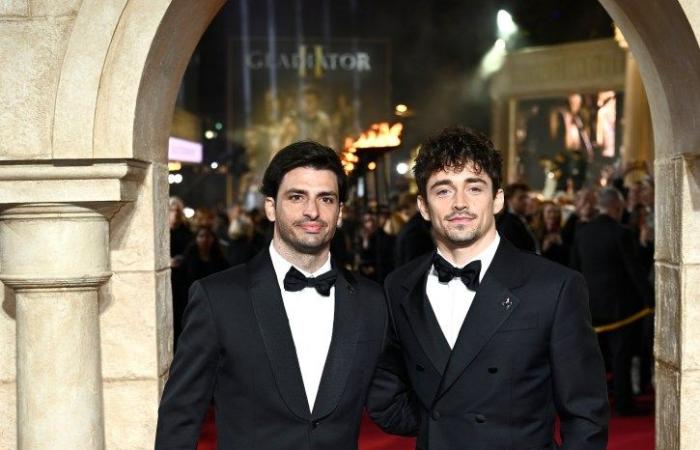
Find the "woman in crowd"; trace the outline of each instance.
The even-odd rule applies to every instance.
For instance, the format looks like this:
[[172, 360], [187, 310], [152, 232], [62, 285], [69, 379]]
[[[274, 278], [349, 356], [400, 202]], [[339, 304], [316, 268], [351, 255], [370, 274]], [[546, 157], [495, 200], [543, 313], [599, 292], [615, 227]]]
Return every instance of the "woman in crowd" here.
[[551, 260], [564, 265], [568, 264], [568, 249], [563, 241], [561, 233], [562, 215], [560, 207], [552, 201], [543, 202], [541, 211], [543, 228], [540, 246], [542, 250], [542, 255]]

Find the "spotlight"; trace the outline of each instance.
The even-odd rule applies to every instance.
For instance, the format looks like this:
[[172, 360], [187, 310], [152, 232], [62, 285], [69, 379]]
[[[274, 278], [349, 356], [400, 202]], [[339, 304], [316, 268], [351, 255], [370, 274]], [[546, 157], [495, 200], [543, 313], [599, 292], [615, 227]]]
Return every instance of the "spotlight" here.
[[511, 14], [504, 10], [499, 10], [497, 14], [497, 24], [499, 37], [507, 39], [516, 32], [517, 32], [518, 28], [514, 22]]
[[212, 170], [216, 170], [219, 166], [219, 163], [215, 161], [211, 163], [210, 166]]
[[367, 168], [369, 169], [367, 170], [373, 171], [375, 170], [377, 166], [376, 162], [369, 162]]
[[204, 137], [207, 139], [214, 139], [217, 135], [217, 133], [212, 130], [206, 130], [204, 134]]
[[409, 166], [408, 164], [404, 162], [401, 162], [396, 165], [396, 169], [397, 173], [401, 175], [405, 175], [408, 171], [409, 170]]
[[195, 213], [194, 209], [193, 209], [189, 207], [185, 207], [183, 210], [183, 212], [185, 216], [187, 219], [191, 219], [194, 215]]
[[501, 38], [499, 38], [495, 43], [494, 48], [495, 48], [497, 52], [501, 52], [505, 51], [506, 47], [506, 43], [505, 39]]

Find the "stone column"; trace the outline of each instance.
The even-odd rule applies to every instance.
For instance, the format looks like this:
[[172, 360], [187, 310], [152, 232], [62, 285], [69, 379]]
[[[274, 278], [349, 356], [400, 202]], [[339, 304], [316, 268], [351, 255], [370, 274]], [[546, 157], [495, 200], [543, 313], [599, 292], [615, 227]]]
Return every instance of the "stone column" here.
[[[632, 54], [628, 51], [626, 67], [624, 101], [624, 127], [622, 141], [624, 148], [621, 159], [626, 163], [635, 163], [646, 162], [651, 170], [654, 159], [654, 145], [650, 110], [646, 93], [642, 82], [637, 63]], [[640, 180], [647, 174], [642, 170], [634, 170], [625, 177], [625, 182], [630, 183]]]
[[697, 322], [700, 316], [700, 238], [700, 152], [681, 155], [670, 155], [656, 159], [656, 311], [655, 344], [657, 401], [656, 406], [656, 449], [695, 450], [700, 440], [700, 408], [698, 400], [700, 389], [700, 327]]
[[31, 204], [6, 207], [0, 214], [1, 278], [5, 285], [13, 290], [16, 303], [18, 450], [47, 449], [104, 449], [104, 441], [100, 347], [98, 288], [109, 279], [109, 227], [105, 214], [114, 208], [109, 203], [93, 205], [69, 204]]
[[105, 336], [101, 330], [101, 317], [107, 290], [100, 288], [112, 277], [111, 236], [115, 231], [110, 219], [135, 201], [149, 165], [140, 161], [59, 161], [0, 164], [0, 279], [5, 287], [4, 311], [15, 319], [14, 336], [16, 347], [16, 399], [17, 449], [22, 450], [54, 449], [61, 450], [100, 450], [106, 447], [103, 365], [101, 350]]

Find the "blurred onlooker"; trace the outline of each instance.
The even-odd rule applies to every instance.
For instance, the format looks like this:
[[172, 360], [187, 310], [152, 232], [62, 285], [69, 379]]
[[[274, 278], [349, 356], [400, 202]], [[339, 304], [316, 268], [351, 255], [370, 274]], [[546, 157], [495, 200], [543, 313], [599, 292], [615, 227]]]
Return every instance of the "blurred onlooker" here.
[[356, 218], [356, 211], [354, 205], [350, 203], [343, 204], [338, 225], [331, 241], [331, 254], [335, 263], [349, 270], [355, 270], [356, 264], [354, 249], [354, 245], [356, 241], [356, 235], [358, 227], [358, 221]]
[[529, 186], [524, 183], [512, 183], [505, 187], [505, 197], [507, 208], [497, 218], [497, 229], [500, 236], [505, 238], [518, 248], [526, 251], [535, 252], [539, 251], [539, 246], [536, 238], [528, 225], [526, 216], [530, 190]]
[[621, 223], [626, 225], [630, 224], [631, 220], [631, 216], [634, 212], [637, 207], [642, 205], [641, 201], [641, 197], [642, 183], [639, 181], [634, 181], [629, 187], [626, 192], [625, 210], [623, 216]]
[[526, 211], [525, 215], [527, 224], [533, 234], [540, 243], [544, 234], [543, 209], [543, 205], [542, 194], [530, 192], [527, 201]]
[[541, 250], [544, 257], [564, 265], [568, 265], [569, 252], [568, 248], [564, 243], [561, 234], [561, 229], [562, 219], [561, 208], [553, 202], [549, 201], [545, 201], [542, 205], [542, 212], [543, 232], [541, 240]]
[[212, 230], [216, 230], [217, 220], [216, 213], [213, 209], [205, 207], [201, 207], [196, 209], [192, 220], [193, 229], [208, 228]]
[[394, 249], [394, 263], [395, 267], [399, 267], [407, 263], [415, 258], [424, 254], [435, 250], [435, 246], [431, 232], [430, 223], [421, 216], [420, 212], [416, 211], [402, 228], [396, 238]]
[[185, 249], [181, 263], [177, 269], [173, 269], [173, 310], [174, 342], [176, 350], [178, 338], [182, 330], [182, 318], [187, 304], [189, 287], [198, 279], [227, 268], [228, 264], [224, 257], [215, 234], [210, 228], [202, 227], [197, 229], [194, 240]]
[[583, 188], [576, 193], [574, 201], [575, 212], [570, 214], [563, 227], [561, 233], [564, 244], [570, 248], [573, 244], [576, 232], [581, 225], [589, 222], [596, 216], [596, 195], [595, 191], [589, 188]]
[[375, 216], [369, 212], [365, 212], [361, 218], [361, 226], [357, 235], [356, 253], [358, 257], [358, 270], [364, 275], [372, 279], [374, 279], [376, 269], [374, 265], [374, 253], [370, 246], [371, 243], [370, 238], [372, 234], [377, 228], [377, 221]]
[[393, 255], [394, 237], [387, 234], [381, 226], [378, 215], [371, 212], [367, 212], [362, 215], [362, 225], [359, 231], [358, 236], [357, 254], [359, 258], [358, 269], [361, 273], [369, 278], [378, 282], [383, 282], [384, 278], [393, 270], [394, 266]]
[[171, 279], [173, 310], [173, 327], [175, 348], [181, 331], [181, 318], [187, 301], [188, 293], [188, 289], [187, 276], [183, 264], [185, 250], [189, 246], [193, 239], [193, 235], [190, 229], [184, 214], [184, 205], [181, 199], [177, 197], [171, 197], [169, 201], [170, 254]]
[[594, 326], [611, 325], [612, 330], [599, 334], [599, 339], [605, 355], [609, 355], [613, 376], [615, 408], [620, 415], [633, 414], [635, 410], [633, 403], [631, 384], [632, 328], [618, 323], [653, 303], [653, 289], [644, 275], [635, 251], [634, 238], [631, 232], [619, 223], [624, 209], [624, 200], [620, 192], [613, 188], [603, 188], [598, 195], [598, 208], [601, 213], [587, 224], [577, 230], [571, 253], [571, 266], [583, 274], [588, 284], [591, 314]]
[[403, 227], [417, 211], [416, 196], [415, 194], [406, 193], [399, 197], [399, 199], [395, 209], [392, 213], [389, 219], [384, 226], [384, 230], [388, 235], [397, 236]]
[[227, 240], [226, 257], [230, 265], [233, 266], [247, 262], [259, 251], [265, 246], [265, 240], [261, 233], [257, 232], [251, 219], [245, 212], [240, 204], [235, 203], [227, 209], [228, 224], [227, 233]]
[[178, 267], [182, 260], [182, 256], [186, 248], [193, 239], [193, 235], [189, 228], [184, 212], [184, 205], [181, 199], [173, 196], [169, 200], [169, 218], [170, 240], [171, 267]]
[[219, 244], [218, 239], [211, 228], [205, 227], [201, 227], [196, 230], [195, 240], [188, 248], [185, 252], [183, 266], [186, 272], [189, 285], [200, 279], [217, 272], [226, 269], [229, 265]]

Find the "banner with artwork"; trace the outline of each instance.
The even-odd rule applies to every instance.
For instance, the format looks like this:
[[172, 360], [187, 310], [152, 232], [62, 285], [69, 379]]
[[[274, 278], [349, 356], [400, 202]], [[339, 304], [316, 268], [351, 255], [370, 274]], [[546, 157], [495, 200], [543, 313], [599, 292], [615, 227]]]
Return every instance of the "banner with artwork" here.
[[240, 69], [231, 73], [228, 121], [235, 131], [236, 139], [246, 147], [252, 174], [258, 178], [274, 152], [296, 140], [311, 139], [340, 150], [346, 136], [355, 137], [369, 124], [387, 119], [390, 112], [390, 50], [388, 42], [377, 40], [307, 39], [302, 43], [295, 40], [278, 38], [273, 41], [252, 38], [243, 40], [233, 40], [231, 47], [231, 62]]

